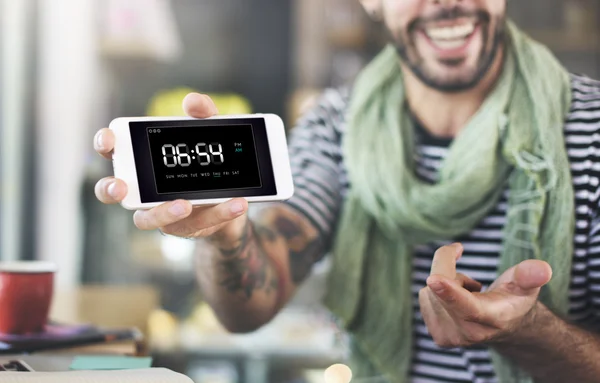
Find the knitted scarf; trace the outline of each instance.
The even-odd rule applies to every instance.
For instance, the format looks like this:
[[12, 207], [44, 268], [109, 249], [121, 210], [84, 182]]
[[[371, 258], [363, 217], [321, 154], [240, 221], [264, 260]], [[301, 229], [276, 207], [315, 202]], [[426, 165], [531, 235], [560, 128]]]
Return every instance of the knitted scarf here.
[[[566, 315], [568, 311], [568, 292], [573, 251], [574, 221], [574, 195], [563, 133], [564, 122], [571, 105], [570, 76], [546, 48], [530, 39], [509, 21], [503, 71], [497, 83], [480, 108], [452, 143], [440, 169], [439, 181], [431, 186], [415, 176], [414, 149], [414, 127], [406, 104], [402, 73], [396, 51], [389, 45], [359, 75], [354, 87], [349, 110], [349, 126], [342, 144], [351, 187], [343, 207], [332, 254], [333, 262], [325, 303], [351, 334], [354, 372], [356, 377], [383, 376], [390, 382], [402, 383], [408, 380], [413, 348], [413, 296], [411, 292], [413, 249], [415, 245], [430, 243], [435, 240], [450, 240], [471, 231], [496, 206], [507, 184], [509, 188], [509, 204], [498, 273], [529, 258], [547, 261], [555, 271], [551, 282], [542, 289], [540, 300], [558, 315]], [[502, 383], [531, 382], [530, 378], [506, 359], [492, 351], [495, 372]]]

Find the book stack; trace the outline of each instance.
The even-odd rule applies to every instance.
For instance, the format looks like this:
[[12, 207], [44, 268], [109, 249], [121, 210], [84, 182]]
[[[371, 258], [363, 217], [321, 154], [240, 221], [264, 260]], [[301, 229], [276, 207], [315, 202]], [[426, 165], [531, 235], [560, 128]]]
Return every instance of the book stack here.
[[49, 324], [43, 333], [20, 335], [8, 335], [0, 334], [0, 355], [35, 354], [68, 354], [73, 355], [77, 354], [116, 355], [144, 355], [146, 351], [142, 333], [135, 328], [104, 328], [88, 325], [73, 325]]

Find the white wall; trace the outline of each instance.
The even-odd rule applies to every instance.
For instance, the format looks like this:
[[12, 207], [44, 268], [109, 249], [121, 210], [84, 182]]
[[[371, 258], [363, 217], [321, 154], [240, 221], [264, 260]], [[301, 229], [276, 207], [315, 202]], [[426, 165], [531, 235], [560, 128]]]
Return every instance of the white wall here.
[[[38, 125], [37, 136], [39, 151], [37, 167], [38, 206], [37, 235], [38, 258], [58, 262], [59, 271], [56, 281], [59, 288], [67, 288], [76, 284], [79, 278], [81, 261], [82, 225], [80, 204], [81, 186], [84, 175], [86, 154], [91, 146], [90, 131], [100, 127], [93, 127], [94, 105], [98, 102], [99, 56], [97, 50], [96, 2], [92, 0], [39, 0], [39, 46]], [[21, 1], [8, 0], [13, 4]]]
[[25, 138], [25, 115], [30, 112], [27, 108], [26, 93], [28, 86], [27, 72], [31, 39], [29, 33], [33, 30], [29, 26], [32, 8], [32, 0], [2, 0], [0, 7], [0, 12], [2, 31], [1, 35], [2, 39], [0, 44], [2, 63], [2, 73], [0, 83], [2, 95], [2, 114], [0, 124], [2, 135], [0, 141], [0, 154], [2, 158], [2, 164], [0, 186], [0, 259], [4, 261], [15, 260], [22, 256], [21, 249], [23, 206], [22, 191], [25, 169], [21, 160], [23, 144]]

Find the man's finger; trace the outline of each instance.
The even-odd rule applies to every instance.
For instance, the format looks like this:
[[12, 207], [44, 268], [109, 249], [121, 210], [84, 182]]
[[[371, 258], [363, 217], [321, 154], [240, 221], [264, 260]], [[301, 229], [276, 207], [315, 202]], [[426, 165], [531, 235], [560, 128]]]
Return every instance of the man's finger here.
[[113, 177], [107, 177], [97, 182], [95, 186], [95, 194], [98, 199], [103, 203], [108, 204], [113, 204], [121, 202], [125, 198], [127, 194], [127, 185], [122, 180], [116, 179]]
[[462, 254], [463, 248], [461, 244], [454, 244], [442, 247], [437, 250], [434, 255], [430, 275], [440, 275], [454, 280], [456, 276], [456, 263]]
[[481, 310], [480, 303], [474, 295], [462, 287], [457, 281], [449, 279], [439, 275], [432, 275], [427, 280], [427, 285], [438, 299], [450, 315], [464, 320], [477, 321], [481, 314]]
[[461, 286], [471, 292], [480, 292], [482, 288], [482, 284], [479, 282], [463, 274], [459, 273], [456, 275], [456, 279], [461, 285]]
[[178, 200], [176, 201], [166, 203], [147, 211], [137, 211], [134, 215], [134, 222], [137, 227], [142, 230], [154, 230], [169, 225], [187, 218], [192, 212], [192, 206], [190, 202], [183, 200]]
[[201, 232], [232, 221], [247, 212], [248, 204], [246, 200], [238, 198], [211, 207], [195, 209], [185, 220], [177, 222], [171, 225], [164, 227], [163, 231], [168, 234], [183, 236], [190, 236], [197, 235]]
[[540, 288], [548, 283], [552, 277], [552, 268], [548, 263], [537, 260], [527, 260], [516, 266], [514, 278], [517, 285], [522, 289], [527, 290]]
[[94, 138], [94, 148], [99, 154], [108, 159], [112, 159], [112, 154], [115, 144], [115, 137], [113, 132], [109, 128], [104, 128], [97, 132]]
[[241, 198], [237, 198], [221, 204], [206, 209], [195, 211], [188, 219], [189, 222], [199, 229], [209, 228], [232, 220], [240, 216], [246, 212], [248, 208], [248, 204], [247, 201]]
[[552, 270], [549, 264], [543, 261], [537, 260], [528, 260], [510, 268], [497, 278], [487, 291], [499, 290], [509, 294], [516, 295], [527, 296], [538, 293], [540, 288], [550, 281], [552, 274]]
[[183, 103], [183, 108], [186, 114], [191, 117], [198, 118], [206, 118], [211, 117], [218, 114], [217, 107], [209, 96], [197, 93], [190, 93], [184, 98]]

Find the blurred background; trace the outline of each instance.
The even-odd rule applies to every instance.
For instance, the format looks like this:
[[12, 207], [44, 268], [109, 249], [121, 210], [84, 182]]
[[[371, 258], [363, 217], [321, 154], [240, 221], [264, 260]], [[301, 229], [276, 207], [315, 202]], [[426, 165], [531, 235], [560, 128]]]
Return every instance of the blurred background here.
[[[97, 179], [111, 174], [111, 165], [94, 154], [91, 141], [96, 131], [118, 116], [181, 115], [181, 98], [191, 90], [212, 94], [222, 113], [276, 113], [282, 116], [291, 130], [297, 117], [324, 88], [347, 84], [386, 41], [380, 27], [369, 20], [355, 0], [3, 0], [0, 12], [0, 260], [31, 259], [54, 260], [59, 266], [52, 318], [61, 321], [136, 326], [143, 330], [156, 363], [185, 373], [198, 382], [317, 382], [319, 370], [344, 357], [344, 339], [319, 304], [327, 262], [316, 266], [312, 276], [295, 299], [275, 321], [255, 334], [228, 336], [205, 305], [194, 284], [192, 242], [135, 230], [130, 213], [119, 206], [104, 206], [95, 200], [93, 188]], [[600, 79], [600, 0], [529, 0], [508, 2], [512, 18], [535, 38], [549, 46], [570, 71]]]

